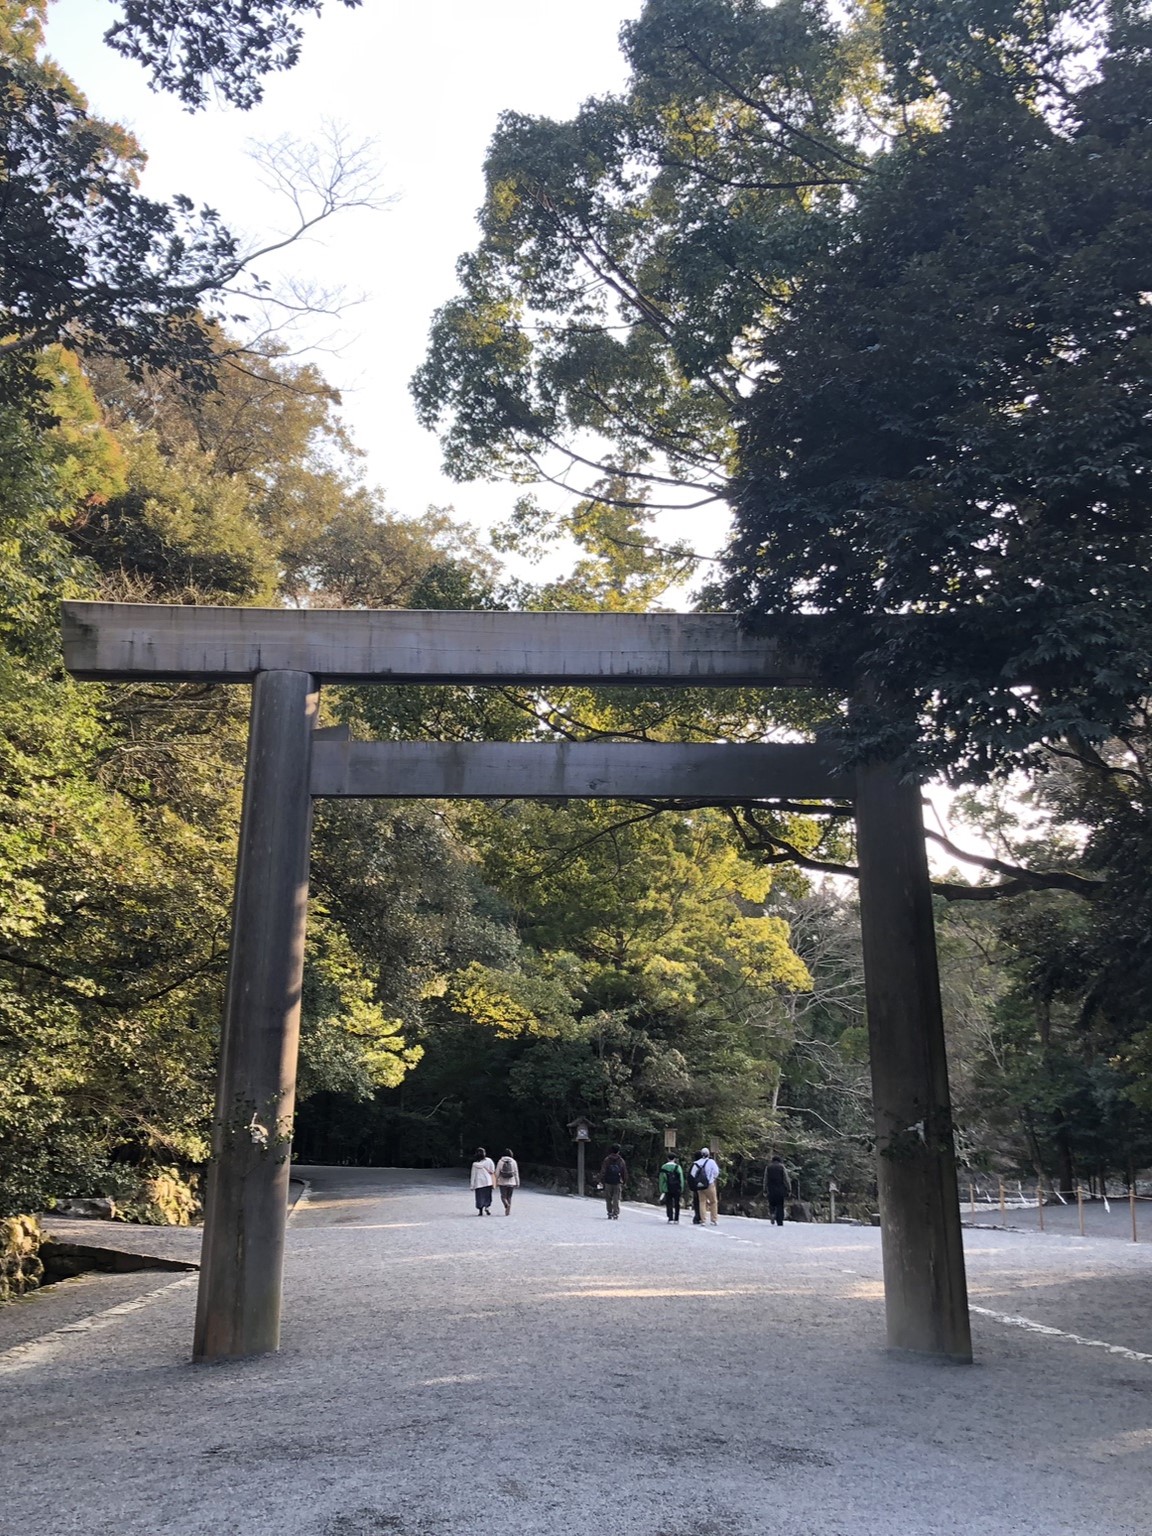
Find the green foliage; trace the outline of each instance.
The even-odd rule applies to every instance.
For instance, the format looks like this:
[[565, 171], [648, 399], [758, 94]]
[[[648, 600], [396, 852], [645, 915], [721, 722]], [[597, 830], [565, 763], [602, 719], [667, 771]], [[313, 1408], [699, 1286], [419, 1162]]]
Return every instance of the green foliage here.
[[659, 815], [602, 802], [584, 802], [560, 808], [528, 801], [485, 814], [486, 825], [479, 831], [485, 874], [514, 901], [523, 934], [540, 950], [575, 954], [589, 968], [589, 992], [596, 1006], [615, 1008], [619, 997], [654, 1011], [695, 1011], [721, 993], [734, 1008], [777, 985], [804, 987], [807, 975], [788, 946], [785, 925], [762, 914], [771, 878], [764, 869], [740, 856], [719, 813], [705, 811], [686, 816]]
[[378, 988], [367, 973], [366, 958], [356, 953], [348, 935], [313, 909], [309, 948], [310, 953], [302, 999], [301, 1058], [298, 1092], [305, 1098], [318, 1091], [342, 1093], [359, 1100], [368, 1100], [378, 1087], [395, 1087], [424, 1054], [419, 1046], [406, 1046], [403, 1020], [388, 1017], [379, 999]]
[[883, 678], [896, 704], [855, 718], [857, 750], [912, 753], [923, 767], [980, 779], [1074, 733], [1095, 742], [1124, 727], [1145, 688], [1148, 634], [1149, 310], [1148, 76], [1150, 23], [1144, 5], [1071, 0], [1040, 8], [1013, 0], [886, 0], [832, 8], [811, 0], [650, 0], [622, 37], [632, 76], [623, 94], [589, 101], [568, 123], [507, 114], [489, 149], [480, 244], [460, 262], [461, 292], [435, 318], [428, 358], [412, 384], [422, 419], [440, 431], [450, 472], [581, 483], [596, 522], [616, 539], [607, 511], [734, 500], [738, 518], [724, 599], [752, 621], [795, 610], [831, 614], [826, 656]]
[[[443, 1160], [478, 1138], [514, 1141], [526, 1158], [565, 1159], [568, 1122], [580, 1113], [645, 1156], [657, 1154], [663, 1126], [677, 1122], [687, 1134], [719, 1137], [732, 1152], [763, 1155], [775, 1125], [772, 1107], [780, 1060], [789, 1038], [782, 999], [809, 985], [806, 969], [789, 946], [787, 922], [764, 911], [770, 876], [738, 852], [716, 813], [637, 815], [607, 804], [558, 806], [530, 803], [497, 808], [475, 807], [452, 817], [457, 838], [479, 858], [477, 875], [507, 902], [517, 930], [500, 929], [500, 953], [461, 964], [424, 988], [423, 1060], [397, 1093], [357, 1120], [358, 1130], [330, 1132], [305, 1108], [302, 1145], [316, 1155], [349, 1155], [405, 1161], [413, 1156], [412, 1136], [428, 1161]], [[420, 930], [436, 932], [435, 916], [424, 910]]]
[[[984, 829], [1012, 842], [1016, 859], [1038, 852], [1045, 862], [1102, 877], [1091, 901], [1062, 891], [1036, 891], [992, 906], [949, 905], [937, 914], [952, 1076], [963, 1145], [976, 1166], [1039, 1172], [1067, 1193], [1080, 1180], [1108, 1174], [1126, 1176], [1152, 1153], [1144, 1048], [1149, 1015], [1146, 925], [1149, 897], [1140, 851], [1147, 790], [1139, 776], [1065, 763], [1040, 780], [1026, 797], [1026, 814], [1038, 825], [1030, 834], [1022, 831], [1019, 804], [1007, 822], [994, 798], [985, 806]], [[970, 797], [966, 810], [975, 821], [985, 797]], [[1077, 824], [1078, 838], [1061, 830]]]
[[135, 185], [143, 158], [138, 145], [121, 129], [92, 117], [80, 92], [51, 62], [41, 57], [43, 6], [7, 2], [0, 17], [0, 161], [5, 189], [4, 215], [0, 223], [0, 326], [7, 365], [2, 379], [9, 396], [37, 392], [36, 352], [52, 341], [81, 342], [90, 351], [175, 369], [190, 382], [203, 384], [210, 375], [210, 346], [200, 306], [234, 275], [239, 261], [235, 241], [210, 209], [196, 213], [186, 197], [167, 205], [142, 196]]
[[816, 609], [838, 618], [828, 650], [853, 657], [907, 705], [902, 716], [861, 721], [861, 746], [912, 751], [928, 767], [977, 778], [1070, 735], [1097, 742], [1125, 726], [1147, 685], [1149, 532], [1146, 490], [1152, 446], [1144, 407], [1152, 358], [1147, 266], [1152, 207], [1142, 169], [1152, 148], [1147, 116], [1135, 108], [1150, 86], [1147, 25], [1120, 6], [1110, 27], [1068, 40], [1082, 7], [1003, 6], [885, 7], [884, 40], [895, 43], [911, 121], [873, 160], [867, 177], [798, 276], [795, 297], [766, 331], [759, 349], [763, 374], [746, 412], [730, 599], [754, 615]]
[[19, 502], [19, 493], [35, 496], [44, 482], [15, 486], [9, 477], [5, 497], [8, 521], [23, 507], [25, 537], [35, 537], [36, 555], [23, 561], [26, 590], [41, 600], [35, 608], [6, 606], [4, 651], [0, 659], [0, 755], [4, 790], [0, 829], [0, 880], [5, 896], [0, 934], [0, 1199], [8, 1209], [42, 1202], [50, 1195], [93, 1186], [113, 1145], [163, 1146], [183, 1156], [201, 1157], [207, 1059], [193, 1026], [218, 1007], [217, 981], [198, 951], [197, 935], [213, 918], [204, 901], [204, 867], [223, 878], [223, 856], [192, 833], [169, 825], [166, 856], [150, 843], [146, 823], [99, 785], [100, 753], [108, 741], [99, 716], [99, 692], [59, 680], [54, 586], [34, 587], [53, 537], [43, 529], [44, 503]]
[[[611, 472], [640, 493], [664, 467], [710, 497], [722, 492], [734, 445], [734, 415], [745, 379], [740, 340], [759, 327], [775, 281], [789, 273], [797, 217], [805, 206], [818, 208], [855, 169], [837, 126], [852, 58], [820, 5], [794, 0], [775, 6], [665, 0], [649, 5], [623, 36], [634, 79], [625, 97], [591, 100], [569, 124], [506, 113], [489, 150], [481, 246], [459, 264], [463, 292], [436, 317], [428, 361], [413, 382], [417, 404], [429, 425], [443, 425], [447, 466], [461, 477], [498, 471], [532, 475], [546, 447], [578, 449], [579, 434], [596, 433], [612, 442]], [[779, 131], [778, 114], [798, 115], [795, 133]]]
[[[268, 601], [290, 575], [284, 551], [302, 549], [303, 518], [294, 510], [307, 486], [317, 489], [310, 540], [338, 545], [331, 526], [359, 516], [364, 544], [394, 555], [409, 590], [446, 564], [449, 536], [441, 513], [410, 522], [367, 515], [370, 500], [330, 412], [335, 399], [317, 380], [307, 408], [281, 409], [296, 394], [301, 371], [270, 356], [243, 386], [231, 378], [211, 405], [187, 397], [168, 375], [132, 376], [104, 359], [91, 372], [110, 399], [105, 410], [70, 355], [53, 349], [38, 361], [46, 412], [36, 417], [6, 405], [0, 414], [0, 1001], [0, 1207], [23, 1210], [62, 1195], [116, 1188], [145, 1209], [160, 1208], [140, 1184], [158, 1167], [196, 1168], [207, 1151], [246, 732], [245, 701], [239, 690], [193, 685], [78, 686], [62, 674], [57, 599], [70, 593], [176, 601]], [[360, 852], [329, 860], [322, 817], [316, 862], [318, 895], [307, 956], [300, 1093], [338, 1091], [360, 1098], [399, 1081], [420, 1057], [421, 996], [449, 971], [472, 962], [499, 963], [508, 946], [493, 906], [477, 897], [470, 865], [440, 837], [436, 818], [360, 809], [345, 819]], [[443, 940], [439, 949], [430, 929], [437, 858], [443, 873]], [[328, 573], [317, 559], [307, 579], [323, 601]]]
[[[246, 109], [262, 100], [264, 75], [293, 67], [298, 60], [303, 33], [298, 19], [321, 11], [323, 0], [119, 0], [119, 17], [106, 34], [106, 41], [120, 53], [145, 65], [156, 88], [173, 92], [190, 110], [204, 106], [213, 91], [231, 104]], [[340, 0], [346, 7], [356, 8], [362, 0]]]
[[137, 583], [168, 599], [195, 600], [198, 594], [211, 594], [212, 602], [268, 602], [275, 593], [278, 575], [276, 557], [251, 510], [249, 496], [242, 480], [218, 474], [211, 457], [192, 447], [166, 454], [154, 434], [121, 430], [120, 439], [126, 462], [128, 483], [122, 493], [108, 497], [102, 506], [85, 506], [74, 519], [70, 531], [74, 545], [105, 572], [131, 572]]

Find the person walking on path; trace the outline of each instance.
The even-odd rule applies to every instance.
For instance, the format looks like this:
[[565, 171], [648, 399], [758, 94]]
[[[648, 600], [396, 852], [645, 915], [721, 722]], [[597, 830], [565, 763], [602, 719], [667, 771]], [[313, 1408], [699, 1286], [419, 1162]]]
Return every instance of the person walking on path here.
[[678, 1223], [684, 1186], [684, 1177], [680, 1164], [673, 1156], [659, 1169], [659, 1193], [664, 1202], [668, 1221]]
[[505, 1215], [510, 1217], [513, 1193], [520, 1182], [518, 1167], [510, 1148], [505, 1148], [496, 1169], [496, 1183], [503, 1204]]
[[769, 1221], [783, 1227], [785, 1203], [791, 1191], [791, 1179], [778, 1153], [772, 1157], [766, 1172], [766, 1186], [769, 1208]]
[[492, 1192], [495, 1176], [495, 1166], [482, 1147], [477, 1147], [471, 1170], [471, 1187], [474, 1193], [477, 1215], [491, 1215]]
[[700, 1224], [718, 1225], [718, 1186], [719, 1170], [718, 1165], [711, 1155], [709, 1147], [705, 1146], [701, 1150], [698, 1158], [692, 1169], [699, 1197], [700, 1215]]
[[628, 1175], [627, 1165], [621, 1155], [619, 1145], [612, 1145], [602, 1164], [600, 1172], [600, 1182], [604, 1189], [608, 1219], [619, 1219], [622, 1188], [626, 1184]]

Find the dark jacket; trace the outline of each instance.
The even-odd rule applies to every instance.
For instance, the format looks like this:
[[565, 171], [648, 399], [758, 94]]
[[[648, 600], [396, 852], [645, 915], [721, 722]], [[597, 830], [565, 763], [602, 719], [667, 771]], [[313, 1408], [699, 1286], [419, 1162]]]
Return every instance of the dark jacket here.
[[791, 1188], [791, 1180], [786, 1168], [782, 1163], [773, 1162], [768, 1165], [766, 1182], [768, 1195], [771, 1200], [780, 1200], [785, 1199], [789, 1196]]
[[600, 1181], [605, 1184], [626, 1184], [628, 1176], [627, 1166], [621, 1154], [609, 1154], [604, 1160], [600, 1173]]

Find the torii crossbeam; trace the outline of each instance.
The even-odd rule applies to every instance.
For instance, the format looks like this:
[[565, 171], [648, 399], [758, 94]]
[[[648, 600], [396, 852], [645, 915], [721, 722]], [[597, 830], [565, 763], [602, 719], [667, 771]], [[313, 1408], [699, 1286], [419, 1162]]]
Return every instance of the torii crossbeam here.
[[768, 635], [746, 635], [732, 616], [260, 609], [70, 602], [63, 605], [65, 664], [77, 679], [252, 682], [252, 707], [194, 1350], [195, 1360], [242, 1357], [277, 1349], [307, 901], [312, 799], [321, 796], [686, 799], [736, 803], [773, 798], [851, 802], [855, 811], [889, 1346], [959, 1361], [972, 1355], [941, 1007], [919, 787], [882, 761], [845, 775], [815, 746], [805, 744], [467, 743], [358, 743], [315, 732], [318, 689], [324, 682], [727, 687], [828, 686], [809, 656], [810, 640], [832, 621], [815, 617], [781, 621]]

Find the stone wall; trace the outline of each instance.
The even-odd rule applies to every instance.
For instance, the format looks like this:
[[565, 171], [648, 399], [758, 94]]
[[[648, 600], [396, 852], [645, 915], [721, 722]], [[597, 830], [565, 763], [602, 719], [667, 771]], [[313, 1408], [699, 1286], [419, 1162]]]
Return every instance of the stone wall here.
[[43, 1273], [43, 1265], [40, 1258], [42, 1234], [36, 1218], [29, 1216], [17, 1216], [0, 1219], [0, 1303], [18, 1298], [39, 1287]]

